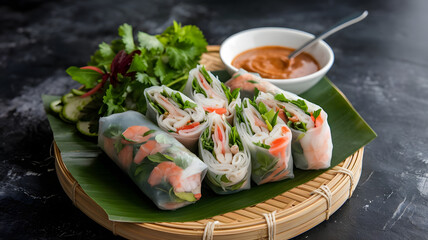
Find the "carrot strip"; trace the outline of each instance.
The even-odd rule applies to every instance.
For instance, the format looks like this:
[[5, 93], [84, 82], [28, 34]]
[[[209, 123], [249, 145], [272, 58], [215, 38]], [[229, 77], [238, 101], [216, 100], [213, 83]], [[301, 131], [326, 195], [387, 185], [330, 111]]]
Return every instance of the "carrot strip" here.
[[194, 122], [194, 123], [187, 125], [185, 125], [179, 128], [177, 128], [176, 132], [178, 132], [182, 130], [184, 130], [191, 129], [200, 125], [200, 123], [198, 122]]
[[204, 110], [210, 112], [210, 113], [214, 112], [221, 115], [221, 114], [225, 114], [227, 113], [227, 109], [225, 108], [218, 108], [208, 107], [204, 107]]

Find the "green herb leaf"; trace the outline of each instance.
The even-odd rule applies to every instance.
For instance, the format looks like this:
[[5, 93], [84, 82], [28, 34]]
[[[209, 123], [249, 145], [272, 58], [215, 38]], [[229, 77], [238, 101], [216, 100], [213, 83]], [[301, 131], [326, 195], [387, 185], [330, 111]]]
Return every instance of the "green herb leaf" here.
[[100, 45], [99, 43], [99, 50], [102, 57], [106, 59], [110, 59], [113, 60], [113, 59], [116, 54], [113, 50], [110, 45], [104, 42], [103, 41]]
[[203, 94], [206, 98], [207, 96], [207, 95], [205, 91], [199, 84], [196, 78], [194, 78], [192, 82], [192, 89], [197, 93]]
[[189, 162], [184, 159], [180, 158], [175, 159], [173, 160], [176, 165], [184, 170], [185, 169], [189, 166]]
[[157, 153], [147, 156], [148, 159], [153, 162], [159, 163], [167, 161], [173, 161], [173, 158], [167, 155], [165, 155], [161, 153], [157, 152], [159, 153]]
[[274, 99], [282, 102], [288, 102], [291, 100], [288, 100], [281, 92], [280, 94], [276, 94], [274, 97]]
[[[289, 125], [291, 125], [290, 127], [296, 130], [300, 131], [305, 132], [307, 131], [306, 124], [307, 123], [301, 122], [293, 122]], [[290, 120], [289, 122], [291, 122]]]
[[221, 86], [225, 95], [227, 99], [229, 104], [234, 100], [237, 99], [238, 95], [239, 95], [239, 91], [240, 89], [238, 88], [234, 90], [231, 92], [229, 87], [228, 87], [222, 82], [221, 81]]
[[136, 72], [140, 74], [142, 74], [142, 72], [145, 72], [148, 68], [148, 64], [147, 59], [145, 59], [142, 55], [136, 54], [134, 54], [133, 59], [130, 66], [129, 70], [126, 72]]
[[81, 69], [77, 67], [71, 66], [73, 67], [69, 67], [66, 71], [72, 78], [74, 80], [80, 83], [86, 87], [84, 88], [86, 88], [90, 89], [94, 87], [98, 84], [98, 80], [101, 80], [102, 76], [101, 74], [93, 70], [87, 69]]
[[160, 57], [156, 62], [154, 69], [154, 73], [157, 77], [161, 78], [160, 79], [162, 83], [166, 77], [167, 73], [167, 67]]
[[190, 108], [196, 108], [197, 106], [198, 105], [194, 103], [187, 100], [186, 100], [183, 106], [183, 109]]
[[211, 136], [211, 130], [209, 127], [205, 129], [201, 136], [202, 148], [207, 150], [212, 153], [213, 153], [214, 148], [214, 144], [213, 140]]
[[320, 114], [321, 113], [321, 109], [319, 109], [313, 112], [314, 121], [315, 120], [316, 120]]
[[258, 110], [262, 115], [268, 112], [268, 110], [266, 106], [263, 102], [260, 101], [258, 105]]
[[105, 94], [103, 98], [103, 102], [106, 106], [106, 112], [101, 114], [109, 116], [110, 114], [124, 112], [127, 110], [123, 105], [124, 102], [126, 98], [127, 93], [125, 88], [112, 88], [114, 87], [110, 84], [108, 89], [107, 89]]
[[164, 45], [159, 41], [157, 37], [143, 32], [138, 32], [137, 36], [139, 43], [139, 47], [142, 48], [146, 49], [153, 52], [153, 51], [162, 52], [163, 52], [164, 48]]
[[254, 89], [254, 101], [256, 99], [260, 92], [260, 91], [256, 86]]
[[211, 78], [209, 74], [203, 65], [200, 69], [200, 71], [203, 76], [208, 83], [211, 84], [213, 80]]
[[220, 180], [223, 182], [227, 183], [231, 182], [226, 176], [225, 174], [221, 176]]
[[161, 115], [165, 113], [166, 111], [167, 113], [166, 109], [164, 109], [161, 105], [156, 102], [153, 102], [153, 101], [149, 95], [148, 94], [146, 95], [150, 105]]
[[143, 134], [143, 137], [147, 136], [157, 131], [153, 129], [152, 129], [148, 131]]
[[176, 69], [184, 68], [188, 67], [187, 65], [189, 62], [189, 57], [186, 52], [185, 50], [170, 46], [169, 45], [166, 49], [166, 53], [169, 58], [169, 62], [170, 66]]
[[116, 125], [112, 125], [108, 127], [103, 133], [104, 136], [108, 138], [114, 138], [121, 135], [122, 134], [122, 130], [121, 130], [120, 126]]
[[136, 75], [136, 80], [142, 83], [143, 84], [150, 86], [159, 86], [159, 83], [155, 77], [152, 77], [145, 73], [137, 72]]
[[236, 190], [240, 189], [244, 183], [245, 183], [246, 179], [243, 179], [243, 180], [236, 184], [229, 187], [229, 189], [233, 191]]
[[242, 123], [244, 122], [243, 111], [242, 104], [240, 107], [237, 103], [235, 107], [236, 118], [237, 116], [238, 123]]
[[119, 27], [118, 33], [122, 38], [122, 40], [125, 46], [125, 50], [128, 54], [135, 50], [135, 46], [134, 41], [132, 30], [132, 26], [129, 26], [131, 25], [125, 23]]
[[261, 142], [253, 142], [254, 145], [267, 149], [270, 149], [270, 145], [265, 144]]
[[122, 141], [117, 141], [117, 139], [114, 143], [114, 148], [117, 154], [119, 154], [119, 152], [126, 146], [120, 142]]
[[235, 126], [233, 127], [231, 127], [231, 131], [229, 135], [229, 144], [230, 146], [237, 145], [239, 149], [239, 151], [243, 151], [244, 150], [242, 142], [237, 130]]
[[305, 101], [301, 99], [297, 99], [299, 100], [291, 100], [290, 102], [295, 105], [301, 109], [306, 112], [308, 109], [308, 107]]
[[192, 108], [198, 107], [196, 106], [198, 105], [188, 100], [184, 101], [182, 98], [181, 94], [178, 92], [171, 94], [171, 99], [178, 104], [181, 109]]

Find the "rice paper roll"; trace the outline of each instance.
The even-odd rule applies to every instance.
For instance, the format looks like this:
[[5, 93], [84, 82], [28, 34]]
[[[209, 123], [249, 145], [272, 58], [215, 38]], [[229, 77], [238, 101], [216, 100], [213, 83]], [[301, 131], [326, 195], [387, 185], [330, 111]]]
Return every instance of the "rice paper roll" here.
[[292, 135], [290, 130], [278, 115], [279, 111], [269, 110], [263, 103], [257, 104], [247, 98], [242, 101], [242, 105], [236, 107], [236, 112], [235, 125], [244, 144], [249, 150], [251, 155], [252, 169], [252, 178], [255, 183], [259, 185], [269, 182], [273, 182], [294, 177], [293, 172], [293, 158], [291, 152], [291, 147]]
[[228, 194], [238, 192], [250, 188], [251, 164], [250, 154], [247, 148], [245, 148], [235, 127], [231, 127], [224, 115], [220, 115], [213, 113], [208, 114], [209, 125], [204, 131], [199, 140], [199, 155], [200, 157], [208, 167], [207, 175], [205, 180], [212, 190], [218, 194]]
[[143, 115], [134, 111], [127, 111], [127, 112], [111, 115], [107, 117], [102, 117], [99, 122], [98, 145], [133, 181], [144, 193], [148, 197], [152, 200], [157, 207], [164, 210], [173, 210], [193, 203], [201, 198], [201, 183], [205, 175], [207, 167], [198, 157], [187, 149], [178, 141], [155, 125]]
[[327, 119], [328, 115], [321, 107], [302, 98], [290, 92], [281, 90], [275, 94], [265, 93], [260, 92], [256, 100], [257, 103], [263, 102], [270, 109], [274, 108], [279, 110], [279, 117], [288, 125], [292, 132], [293, 136], [292, 150], [295, 164], [297, 168], [308, 170], [325, 169], [330, 167], [333, 147], [330, 128]]
[[258, 74], [254, 73], [250, 73], [243, 69], [238, 70], [234, 75], [224, 84], [229, 87], [231, 91], [235, 91], [235, 89], [240, 89], [240, 93], [242, 98], [248, 98], [252, 99], [256, 96], [258, 92], [266, 92], [275, 93], [279, 91], [280, 89], [274, 85], [262, 79]]
[[184, 93], [192, 99], [199, 105], [203, 107], [206, 112], [214, 112], [218, 114], [224, 114], [229, 123], [232, 124], [235, 113], [235, 106], [241, 102], [240, 97], [239, 89], [232, 90], [223, 83], [209, 71], [206, 70], [204, 66], [199, 65], [189, 72], [189, 78], [185, 87]]
[[146, 98], [147, 106], [146, 116], [153, 121], [157, 123], [160, 128], [173, 136], [185, 146], [192, 151], [196, 151], [197, 142], [202, 132], [207, 127], [206, 115], [204, 109], [182, 93], [171, 89], [165, 86], [154, 86], [149, 88], [145, 89], [144, 93]]

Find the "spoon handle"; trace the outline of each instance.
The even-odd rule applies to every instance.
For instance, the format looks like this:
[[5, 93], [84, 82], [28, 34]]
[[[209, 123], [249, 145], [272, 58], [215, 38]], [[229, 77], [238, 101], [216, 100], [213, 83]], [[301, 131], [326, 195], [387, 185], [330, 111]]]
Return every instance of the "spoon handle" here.
[[307, 42], [302, 46], [294, 51], [288, 55], [289, 60], [290, 59], [296, 56], [312, 45], [319, 40], [325, 39], [326, 38], [336, 32], [340, 30], [358, 22], [362, 20], [368, 15], [368, 11], [367, 10], [362, 13], [354, 14], [342, 20], [323, 33], [321, 34], [317, 37]]

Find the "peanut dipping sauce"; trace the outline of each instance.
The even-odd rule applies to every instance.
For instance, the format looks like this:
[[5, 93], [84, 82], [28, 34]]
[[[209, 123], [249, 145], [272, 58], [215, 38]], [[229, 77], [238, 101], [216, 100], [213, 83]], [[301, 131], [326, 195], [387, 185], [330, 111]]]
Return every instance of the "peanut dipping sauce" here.
[[320, 69], [318, 62], [309, 54], [303, 52], [289, 61], [287, 56], [296, 49], [279, 46], [264, 46], [255, 48], [242, 52], [233, 59], [232, 65], [237, 68], [242, 68], [250, 72], [255, 72], [259, 73], [261, 77], [275, 79], [285, 79], [301, 77], [314, 73]]

